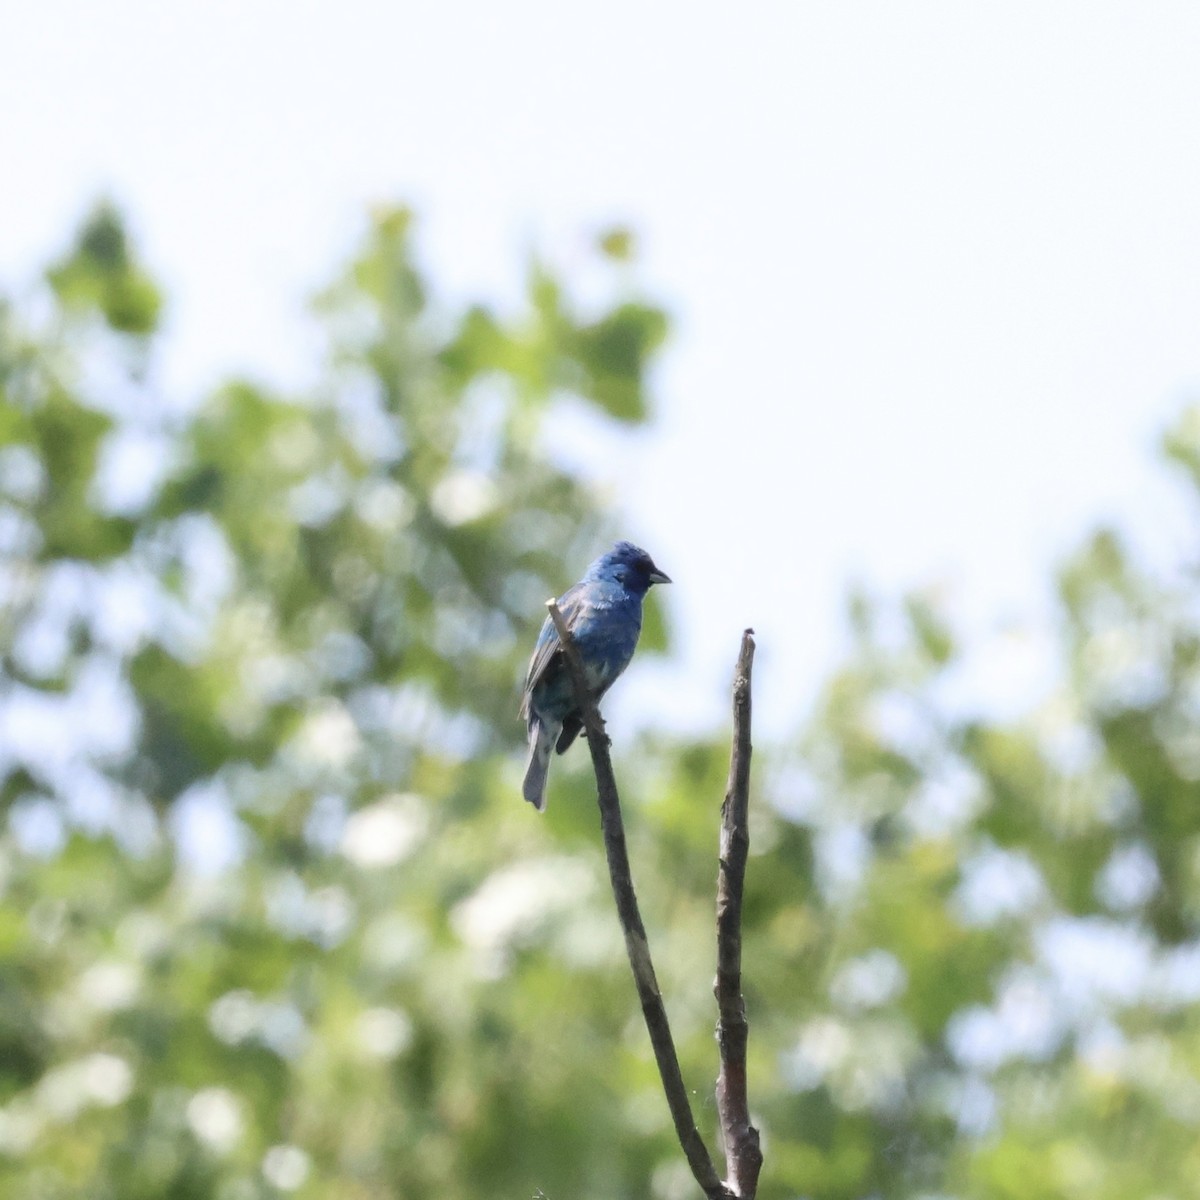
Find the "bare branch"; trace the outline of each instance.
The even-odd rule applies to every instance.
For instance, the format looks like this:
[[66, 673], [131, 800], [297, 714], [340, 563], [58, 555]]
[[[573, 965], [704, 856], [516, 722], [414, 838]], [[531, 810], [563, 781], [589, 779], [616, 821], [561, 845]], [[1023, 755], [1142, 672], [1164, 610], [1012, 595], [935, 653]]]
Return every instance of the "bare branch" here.
[[734, 1194], [721, 1180], [694, 1122], [666, 1013], [653, 968], [651, 956], [632, 881], [618, 793], [609, 753], [609, 740], [587, 684], [577, 648], [554, 599], [546, 603], [561, 644], [583, 718], [597, 783], [599, 808], [612, 889], [640, 1002], [676, 1133], [696, 1181], [710, 1200], [733, 1200]]
[[751, 629], [744, 631], [733, 687], [734, 736], [728, 785], [721, 813], [720, 858], [717, 895], [717, 972], [713, 987], [719, 1014], [717, 1027], [720, 1067], [716, 1093], [725, 1151], [727, 1180], [736, 1195], [745, 1200], [753, 1200], [762, 1163], [759, 1133], [749, 1120], [746, 1061], [748, 1026], [741, 988], [741, 926], [743, 885], [749, 846], [748, 803], [751, 750], [751, 675], [755, 645]]

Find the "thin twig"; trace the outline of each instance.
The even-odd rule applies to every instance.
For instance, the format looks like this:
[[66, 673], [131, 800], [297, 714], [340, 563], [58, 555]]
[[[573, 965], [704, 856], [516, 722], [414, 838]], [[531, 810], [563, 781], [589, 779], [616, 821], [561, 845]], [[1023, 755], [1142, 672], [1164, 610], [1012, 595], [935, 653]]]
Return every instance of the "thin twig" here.
[[744, 631], [733, 687], [734, 736], [728, 785], [721, 812], [720, 859], [717, 894], [717, 970], [713, 988], [719, 1011], [717, 1030], [720, 1064], [716, 1096], [725, 1149], [727, 1180], [741, 1200], [753, 1200], [762, 1163], [759, 1133], [749, 1120], [746, 1061], [748, 1026], [741, 988], [741, 926], [743, 885], [749, 846], [748, 802], [751, 749], [751, 674], [754, 652], [753, 629]]
[[601, 821], [612, 888], [629, 958], [650, 1039], [679, 1142], [696, 1181], [710, 1200], [734, 1200], [735, 1194], [721, 1182], [713, 1162], [695, 1125], [666, 1013], [653, 968], [651, 956], [632, 881], [618, 793], [609, 754], [609, 740], [587, 684], [578, 651], [555, 601], [549, 600], [546, 605], [561, 642], [583, 719], [597, 783]]

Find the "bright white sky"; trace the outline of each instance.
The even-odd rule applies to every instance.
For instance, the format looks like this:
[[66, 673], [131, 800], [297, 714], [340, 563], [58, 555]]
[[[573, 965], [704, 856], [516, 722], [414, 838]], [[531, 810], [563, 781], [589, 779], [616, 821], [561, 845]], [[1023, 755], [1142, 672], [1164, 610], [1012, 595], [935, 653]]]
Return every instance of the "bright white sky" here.
[[[587, 465], [628, 514], [628, 529], [678, 581], [668, 594], [678, 641], [673, 663], [643, 668], [616, 708], [637, 724], [659, 705], [685, 725], [721, 719], [740, 628], [753, 623], [760, 641], [758, 712], [775, 731], [788, 727], [839, 653], [846, 583], [860, 578], [887, 591], [936, 580], [969, 630], [1045, 613], [1051, 566], [1097, 518], [1119, 517], [1161, 553], [1186, 545], [1188, 531], [1153, 449], [1157, 435], [1200, 386], [1200, 12], [1194, 3], [762, 3], [743, 7], [674, 3], [305, 3], [300, 0], [47, 0], [10, 7], [0, 45], [0, 281], [12, 288], [52, 254], [98, 192], [120, 201], [173, 300], [165, 378], [190, 394], [237, 368], [280, 381], [301, 380], [310, 357], [301, 303], [349, 253], [368, 203], [406, 199], [422, 213], [424, 257], [447, 295], [509, 297], [527, 247], [541, 245], [570, 271], [597, 227], [621, 219], [640, 231], [647, 281], [678, 318], [659, 376], [657, 427], [631, 449], [564, 422], [560, 452]], [[1038, 676], [1034, 655], [1003, 652], [978, 668], [974, 688], [997, 704]], [[564, 564], [564, 587], [585, 564]]]

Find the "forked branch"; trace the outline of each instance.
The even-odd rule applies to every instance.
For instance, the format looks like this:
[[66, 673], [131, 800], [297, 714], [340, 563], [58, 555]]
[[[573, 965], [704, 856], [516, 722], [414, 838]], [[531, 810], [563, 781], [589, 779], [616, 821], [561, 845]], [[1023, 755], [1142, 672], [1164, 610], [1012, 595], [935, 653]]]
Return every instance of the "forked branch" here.
[[603, 722], [588, 687], [576, 645], [554, 600], [546, 603], [562, 647], [582, 716], [593, 764], [610, 879], [631, 968], [676, 1133], [694, 1177], [709, 1200], [753, 1200], [761, 1160], [757, 1132], [749, 1123], [745, 1076], [746, 1022], [740, 992], [740, 926], [741, 898], [748, 842], [746, 821], [749, 763], [749, 683], [754, 644], [748, 630], [744, 636], [734, 688], [736, 730], [729, 791], [722, 809], [721, 861], [718, 896], [718, 967], [716, 988], [720, 1017], [717, 1028], [721, 1062], [717, 1101], [725, 1139], [729, 1180], [722, 1182], [694, 1121], [662, 997], [659, 990], [631, 875], [620, 803]]

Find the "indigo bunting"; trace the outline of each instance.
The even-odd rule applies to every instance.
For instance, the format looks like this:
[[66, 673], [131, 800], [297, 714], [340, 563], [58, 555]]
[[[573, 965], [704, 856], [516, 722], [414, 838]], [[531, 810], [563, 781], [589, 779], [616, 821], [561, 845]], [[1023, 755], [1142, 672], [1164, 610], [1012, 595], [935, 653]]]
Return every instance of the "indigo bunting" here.
[[[671, 582], [645, 551], [624, 540], [591, 564], [581, 580], [559, 597], [557, 604], [576, 645], [593, 698], [598, 701], [628, 665], [641, 630], [643, 597], [653, 584]], [[520, 714], [528, 723], [529, 756], [523, 787], [523, 797], [541, 811], [546, 807], [546, 782], [552, 747], [561, 755], [574, 741], [584, 724], [557, 632], [548, 616], [539, 635], [526, 677]]]

